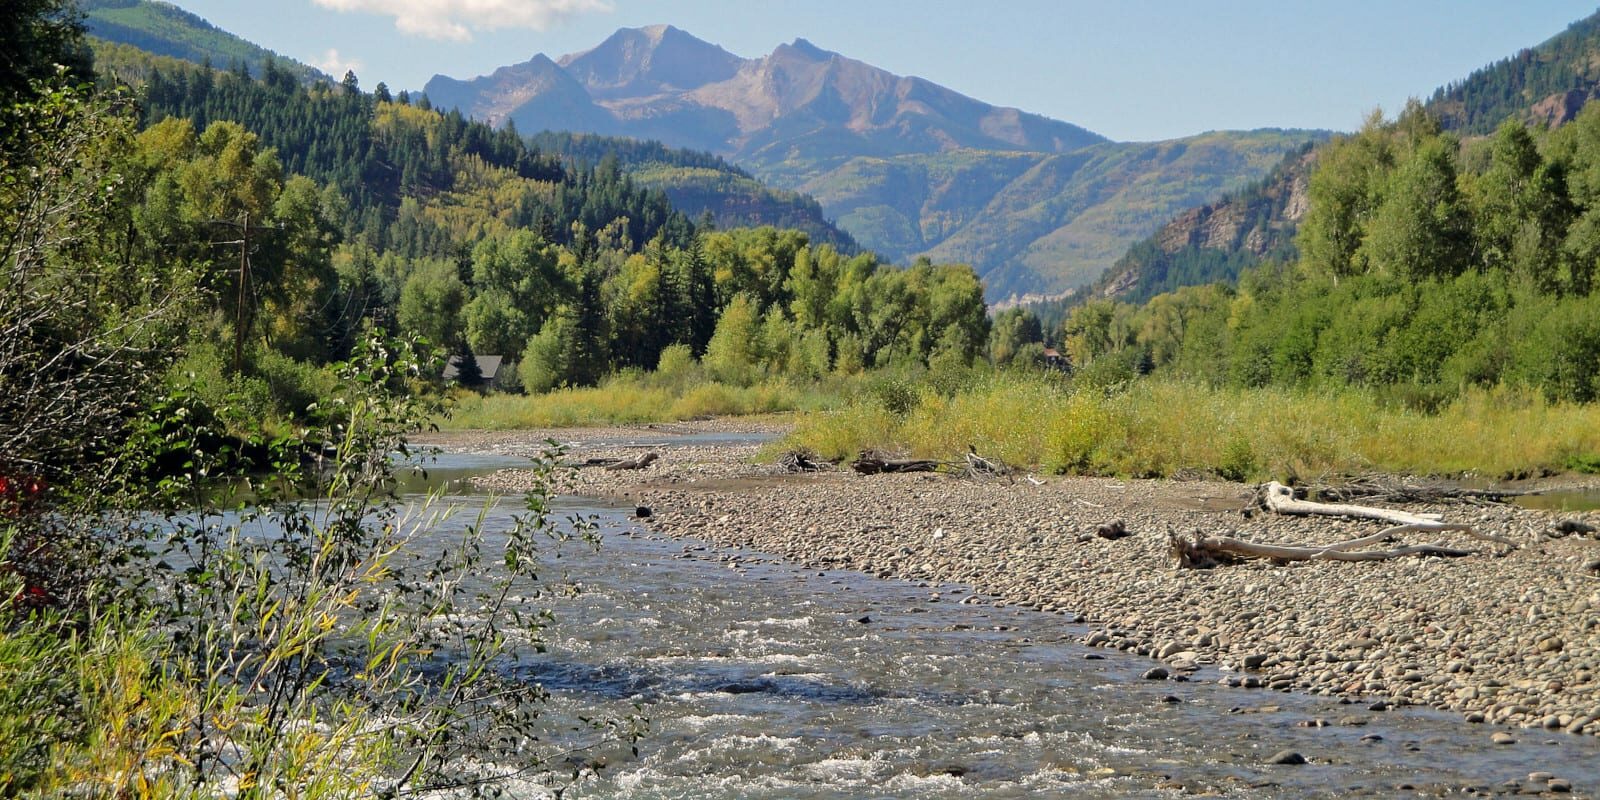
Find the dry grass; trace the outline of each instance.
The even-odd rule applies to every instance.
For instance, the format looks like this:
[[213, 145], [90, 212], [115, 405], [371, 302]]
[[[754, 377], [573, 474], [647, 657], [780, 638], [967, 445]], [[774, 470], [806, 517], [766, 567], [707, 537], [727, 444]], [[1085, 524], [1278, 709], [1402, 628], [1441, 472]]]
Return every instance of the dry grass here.
[[1546, 403], [1538, 394], [1507, 389], [1470, 391], [1434, 415], [1385, 405], [1363, 391], [1310, 392], [1285, 389], [1219, 389], [1196, 383], [1148, 379], [1112, 390], [1076, 388], [1046, 379], [1009, 376], [948, 397], [925, 392], [914, 408], [899, 416], [864, 398], [835, 411], [804, 415], [784, 447], [806, 447], [826, 457], [843, 458], [870, 447], [924, 457], [953, 458], [972, 445], [985, 454], [1056, 473], [1166, 477], [1183, 472], [1206, 472], [1240, 480], [1323, 476], [1378, 471], [1402, 474], [1471, 474], [1499, 478], [1557, 472], [1594, 463], [1600, 452], [1600, 406]]
[[679, 421], [719, 416], [739, 416], [817, 410], [829, 406], [831, 397], [813, 388], [800, 388], [783, 381], [770, 381], [747, 387], [708, 381], [682, 387], [653, 384], [647, 377], [625, 376], [613, 379], [600, 387], [566, 388], [538, 395], [458, 395], [452, 415], [437, 422], [445, 430], [510, 430]]

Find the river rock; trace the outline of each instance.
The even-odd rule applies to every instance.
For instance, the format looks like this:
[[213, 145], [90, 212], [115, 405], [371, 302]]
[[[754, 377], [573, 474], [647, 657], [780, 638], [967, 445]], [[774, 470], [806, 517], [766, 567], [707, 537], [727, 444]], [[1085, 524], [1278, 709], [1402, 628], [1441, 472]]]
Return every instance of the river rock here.
[[1292, 750], [1283, 750], [1273, 755], [1266, 763], [1276, 765], [1303, 765], [1307, 763], [1307, 759], [1301, 754]]

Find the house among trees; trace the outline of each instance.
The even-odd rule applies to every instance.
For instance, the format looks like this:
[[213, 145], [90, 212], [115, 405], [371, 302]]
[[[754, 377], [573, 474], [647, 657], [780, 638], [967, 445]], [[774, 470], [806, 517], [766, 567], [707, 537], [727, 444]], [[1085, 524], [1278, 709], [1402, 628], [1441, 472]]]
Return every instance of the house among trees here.
[[[457, 354], [450, 357], [442, 373], [442, 379], [447, 382], [457, 382], [464, 386], [485, 386], [493, 384], [500, 370], [504, 356], [496, 355], [483, 355]], [[472, 358], [472, 362], [463, 369], [464, 359]]]
[[1043, 364], [1048, 369], [1064, 371], [1068, 371], [1070, 367], [1069, 359], [1054, 348], [1045, 348], [1043, 351]]

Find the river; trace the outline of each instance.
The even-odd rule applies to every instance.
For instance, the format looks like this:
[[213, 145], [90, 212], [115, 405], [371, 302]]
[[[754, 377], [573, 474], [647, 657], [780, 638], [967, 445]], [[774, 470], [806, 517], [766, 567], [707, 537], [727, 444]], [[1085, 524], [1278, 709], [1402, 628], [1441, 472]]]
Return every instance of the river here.
[[[594, 515], [602, 525], [599, 551], [570, 543], [559, 551], [559, 568], [582, 590], [573, 596], [542, 598], [557, 618], [547, 632], [548, 652], [525, 660], [517, 675], [551, 691], [547, 717], [557, 728], [582, 716], [643, 714], [651, 725], [636, 757], [623, 757], [565, 795], [590, 798], [1171, 797], [1210, 794], [1232, 797], [1372, 796], [1513, 793], [1541, 788], [1528, 774], [1545, 770], [1571, 782], [1580, 797], [1600, 786], [1600, 738], [1513, 729], [1516, 745], [1491, 745], [1492, 728], [1428, 709], [1379, 710], [1322, 697], [1219, 686], [1220, 672], [1207, 668], [1185, 682], [1141, 678], [1156, 662], [1079, 644], [1087, 629], [1064, 616], [969, 601], [965, 588], [877, 579], [856, 573], [809, 571], [764, 554], [663, 537], [645, 530], [623, 509], [597, 501], [566, 499], [559, 512]], [[429, 484], [444, 484], [470, 512], [489, 502], [487, 529], [504, 529], [518, 505], [473, 494], [469, 477], [518, 463], [503, 457], [446, 453], [429, 470]], [[1277, 766], [1265, 763], [1285, 749], [1302, 754], [1310, 764]], [[528, 784], [510, 787], [514, 797], [535, 791]]]

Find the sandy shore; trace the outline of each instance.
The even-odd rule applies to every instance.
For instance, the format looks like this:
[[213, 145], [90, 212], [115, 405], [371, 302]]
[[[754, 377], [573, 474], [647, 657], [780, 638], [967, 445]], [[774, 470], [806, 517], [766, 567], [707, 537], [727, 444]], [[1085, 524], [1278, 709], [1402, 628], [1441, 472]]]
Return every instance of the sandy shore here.
[[[988, 597], [963, 600], [1016, 604], [1071, 616], [1091, 624], [1088, 643], [1129, 651], [1167, 662], [1148, 677], [1179, 676], [1202, 665], [1215, 665], [1230, 684], [1354, 698], [1370, 705], [1426, 704], [1482, 721], [1600, 736], [1600, 541], [1578, 535], [1553, 538], [1555, 522], [1586, 516], [1460, 503], [1405, 509], [1436, 512], [1521, 543], [1511, 551], [1455, 533], [1431, 534], [1412, 543], [1439, 542], [1479, 552], [1466, 558], [1408, 558], [1362, 563], [1245, 564], [1206, 570], [1179, 570], [1168, 551], [1168, 531], [1222, 533], [1270, 543], [1329, 543], [1377, 532], [1381, 523], [1243, 513], [1251, 488], [1231, 483], [1058, 478], [976, 481], [940, 475], [860, 476], [846, 471], [792, 476], [756, 459], [760, 446], [748, 444], [657, 447], [661, 459], [639, 472], [578, 471], [569, 490], [649, 507], [648, 525], [665, 533], [760, 550], [820, 568], [847, 568], [882, 576], [967, 584]], [[573, 457], [638, 455], [618, 442], [680, 434], [774, 430], [772, 423], [719, 422], [632, 429], [440, 435], [429, 440], [451, 449], [520, 453], [535, 451], [546, 436], [574, 443]], [[1132, 535], [1114, 542], [1094, 535], [1096, 527], [1120, 519]], [[516, 491], [527, 477], [509, 470], [487, 481], [500, 490]], [[1496, 731], [1497, 743], [1515, 737]]]

